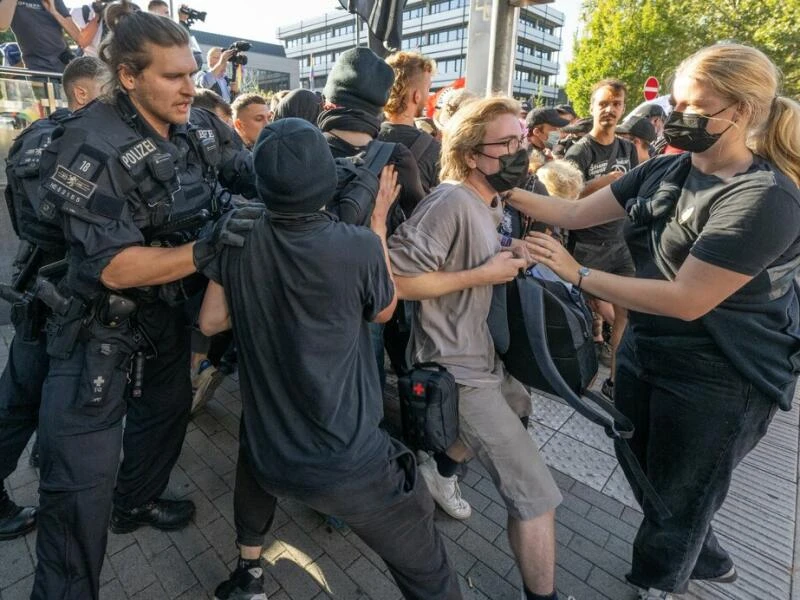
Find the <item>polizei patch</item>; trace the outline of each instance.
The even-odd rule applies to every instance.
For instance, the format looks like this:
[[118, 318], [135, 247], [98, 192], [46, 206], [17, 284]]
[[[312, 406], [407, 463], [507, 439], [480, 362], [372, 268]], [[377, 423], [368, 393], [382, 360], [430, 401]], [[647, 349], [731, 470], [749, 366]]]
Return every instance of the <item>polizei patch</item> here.
[[123, 166], [130, 171], [134, 168], [142, 161], [150, 155], [157, 151], [157, 146], [149, 137], [144, 140], [137, 142], [123, 150], [120, 156], [120, 160]]
[[72, 203], [81, 206], [85, 206], [94, 193], [97, 186], [89, 181], [72, 172], [59, 164], [56, 171], [44, 184], [45, 188]]

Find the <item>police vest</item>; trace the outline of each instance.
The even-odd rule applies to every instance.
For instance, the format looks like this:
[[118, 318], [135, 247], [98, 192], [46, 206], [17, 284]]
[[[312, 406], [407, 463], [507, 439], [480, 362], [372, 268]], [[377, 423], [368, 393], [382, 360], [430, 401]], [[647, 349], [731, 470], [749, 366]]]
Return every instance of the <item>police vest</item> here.
[[[116, 104], [96, 101], [66, 120], [54, 137], [54, 144], [45, 151], [43, 159], [44, 178], [41, 183], [39, 215], [48, 220], [55, 221], [60, 211], [93, 223], [103, 219], [120, 219], [125, 210], [139, 229], [145, 230], [194, 214], [203, 209], [216, 212], [215, 200], [216, 176], [219, 160], [217, 140], [213, 130], [199, 128], [192, 125], [171, 127], [170, 140], [165, 140], [149, 129], [124, 95], [118, 95]], [[198, 232], [186, 232], [188, 242]]]
[[53, 133], [64, 120], [72, 114], [66, 109], [58, 109], [49, 118], [41, 119], [33, 123], [16, 138], [9, 151], [6, 167], [7, 185], [5, 191], [5, 198], [12, 225], [18, 237], [43, 249], [46, 253], [63, 256], [65, 249], [65, 243], [61, 227], [57, 224], [45, 222], [39, 219], [36, 213], [35, 204], [37, 197], [41, 155], [43, 150], [50, 142]]

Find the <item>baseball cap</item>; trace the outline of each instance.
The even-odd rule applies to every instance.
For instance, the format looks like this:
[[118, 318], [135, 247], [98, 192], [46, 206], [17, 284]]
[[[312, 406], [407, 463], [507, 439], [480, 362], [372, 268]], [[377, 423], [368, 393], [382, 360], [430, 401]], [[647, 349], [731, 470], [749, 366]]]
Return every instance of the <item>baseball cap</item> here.
[[560, 116], [558, 112], [555, 108], [536, 108], [529, 112], [526, 118], [526, 124], [529, 129], [542, 124], [548, 124], [552, 126], [560, 128], [568, 125], [569, 121]]
[[574, 118], [577, 118], [577, 114], [573, 108], [570, 104], [560, 104], [555, 107], [556, 111], [560, 113], [566, 113], [570, 115]]
[[570, 134], [586, 134], [590, 132], [593, 126], [593, 118], [589, 117], [580, 119], [567, 126], [562, 129], [562, 132]]
[[656, 132], [654, 127], [646, 117], [636, 116], [630, 116], [615, 129], [617, 133], [627, 134], [644, 140], [651, 144], [656, 138]]
[[644, 103], [632, 111], [629, 116], [630, 117], [636, 116], [637, 117], [649, 118], [658, 117], [663, 119], [666, 117], [666, 113], [663, 107], [656, 103], [653, 102], [649, 103]]

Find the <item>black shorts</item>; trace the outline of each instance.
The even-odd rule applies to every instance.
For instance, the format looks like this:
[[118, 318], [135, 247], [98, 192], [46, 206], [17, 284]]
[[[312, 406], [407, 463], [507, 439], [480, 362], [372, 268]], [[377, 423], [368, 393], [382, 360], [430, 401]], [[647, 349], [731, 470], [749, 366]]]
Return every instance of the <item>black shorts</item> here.
[[577, 242], [573, 250], [573, 257], [582, 265], [594, 269], [622, 276], [634, 276], [636, 271], [629, 251], [624, 241], [616, 241], [599, 242], [595, 243]]

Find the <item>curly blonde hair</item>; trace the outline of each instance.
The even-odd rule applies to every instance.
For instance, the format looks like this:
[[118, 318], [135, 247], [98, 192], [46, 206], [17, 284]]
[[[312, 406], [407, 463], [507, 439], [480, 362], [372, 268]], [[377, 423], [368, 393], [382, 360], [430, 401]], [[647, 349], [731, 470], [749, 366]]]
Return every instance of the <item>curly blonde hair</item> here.
[[577, 200], [584, 186], [584, 178], [582, 172], [570, 161], [559, 159], [546, 163], [536, 171], [536, 176], [544, 185], [550, 195], [570, 200]]
[[424, 73], [435, 73], [435, 61], [417, 52], [399, 51], [387, 57], [386, 62], [394, 69], [395, 79], [388, 100], [383, 110], [389, 114], [401, 114], [407, 109], [407, 95]]

